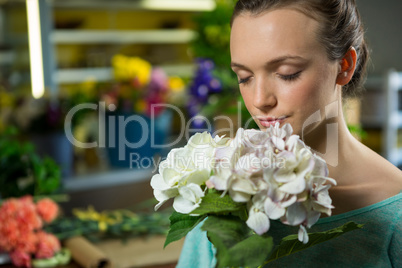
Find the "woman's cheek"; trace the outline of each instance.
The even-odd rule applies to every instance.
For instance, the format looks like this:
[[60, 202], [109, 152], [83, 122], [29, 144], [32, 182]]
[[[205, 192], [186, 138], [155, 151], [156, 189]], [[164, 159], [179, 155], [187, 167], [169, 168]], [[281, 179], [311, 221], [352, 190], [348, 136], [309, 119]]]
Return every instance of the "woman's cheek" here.
[[293, 101], [298, 103], [299, 105], [298, 106], [302, 105], [305, 106], [310, 106], [316, 99], [320, 94], [318, 93], [320, 92], [319, 88], [314, 80], [312, 82], [309, 78], [309, 80], [300, 81], [300, 83], [296, 85], [295, 86], [292, 91], [292, 96], [288, 96], [293, 98]]
[[248, 91], [244, 89], [240, 89], [240, 92], [245, 103], [245, 105], [247, 109], [251, 114], [253, 112], [250, 110], [252, 107], [252, 103], [253, 95], [250, 91], [250, 90]]

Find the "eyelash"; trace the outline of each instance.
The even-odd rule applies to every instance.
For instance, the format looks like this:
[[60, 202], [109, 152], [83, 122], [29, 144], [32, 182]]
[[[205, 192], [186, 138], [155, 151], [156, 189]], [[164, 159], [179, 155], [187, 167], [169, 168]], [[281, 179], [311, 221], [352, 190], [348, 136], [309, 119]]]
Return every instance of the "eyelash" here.
[[[280, 78], [284, 80], [285, 81], [293, 81], [299, 78], [300, 75], [302, 71], [299, 71], [299, 72], [289, 75], [282, 75], [278, 74]], [[243, 79], [239, 79], [238, 83], [241, 84], [246, 84], [249, 80], [251, 78], [245, 78]]]
[[250, 78], [245, 78], [243, 79], [239, 79], [238, 83], [240, 84], [244, 84], [248, 82]]
[[281, 79], [283, 79], [285, 81], [293, 81], [297, 79], [297, 77], [298, 79], [302, 71], [299, 71], [299, 72], [289, 75], [279, 75]]

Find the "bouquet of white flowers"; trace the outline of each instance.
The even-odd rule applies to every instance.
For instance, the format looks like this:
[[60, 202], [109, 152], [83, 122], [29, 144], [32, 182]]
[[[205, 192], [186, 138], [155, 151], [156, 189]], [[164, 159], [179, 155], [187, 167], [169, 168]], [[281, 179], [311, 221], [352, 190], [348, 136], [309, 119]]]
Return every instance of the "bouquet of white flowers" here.
[[[206, 231], [209, 239], [217, 249], [217, 267], [238, 266], [258, 266], [283, 256], [293, 253], [338, 236], [362, 226], [352, 222], [332, 230], [322, 233], [307, 234], [306, 228], [310, 228], [320, 218], [321, 212], [331, 216], [332, 202], [328, 190], [332, 185], [336, 185], [336, 181], [328, 177], [328, 169], [324, 160], [312, 152], [297, 135], [292, 135], [292, 127], [286, 123], [281, 129], [278, 123], [264, 131], [239, 129], [234, 139], [216, 136], [214, 139], [208, 132], [198, 133], [191, 137], [185, 147], [172, 150], [164, 161], [160, 163], [159, 174], [154, 175], [151, 181], [155, 197], [159, 202], [154, 209], [157, 209], [170, 198], [174, 198], [173, 206], [176, 211], [170, 218], [171, 224], [165, 245], [181, 238], [203, 220], [202, 230]], [[292, 235], [284, 238], [280, 244], [274, 247], [272, 238], [269, 234], [270, 220], [280, 220], [284, 225], [299, 226], [298, 235]], [[309, 242], [309, 236], [314, 236], [313, 241]]]

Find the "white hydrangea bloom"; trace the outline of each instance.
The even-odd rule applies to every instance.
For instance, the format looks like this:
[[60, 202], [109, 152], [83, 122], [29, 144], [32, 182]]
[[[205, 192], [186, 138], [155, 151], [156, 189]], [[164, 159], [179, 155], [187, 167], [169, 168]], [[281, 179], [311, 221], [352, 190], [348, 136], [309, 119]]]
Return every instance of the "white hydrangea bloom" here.
[[188, 214], [192, 211], [198, 207], [201, 202], [202, 198], [205, 195], [203, 190], [201, 189], [200, 185], [193, 183], [189, 184], [179, 188], [179, 194], [174, 200], [173, 204], [173, 208], [177, 211], [181, 213]]
[[228, 142], [226, 146], [223, 146], [216, 149], [216, 158], [214, 163], [215, 165], [213, 174], [210, 179], [207, 185], [210, 187], [214, 187], [218, 190], [224, 191], [225, 194], [228, 189], [230, 180], [234, 174], [234, 168], [238, 160], [243, 153], [244, 146], [243, 142], [244, 136], [244, 129], [240, 128], [236, 133], [236, 137]]
[[264, 131], [239, 129], [236, 136], [228, 145], [217, 150], [217, 159], [213, 174], [206, 185], [228, 193], [235, 202], [248, 202], [249, 211], [248, 226], [260, 235], [269, 229], [269, 219], [280, 219], [282, 223], [294, 226], [300, 226], [299, 240], [305, 243], [309, 242], [306, 228], [311, 227], [318, 219], [322, 212], [330, 215], [332, 207], [328, 193], [328, 189], [336, 182], [332, 179], [327, 178], [328, 170], [324, 160], [315, 155], [300, 139], [298, 135], [292, 135], [293, 129], [289, 124], [285, 124], [281, 129], [278, 124]]
[[222, 196], [228, 193], [235, 202], [247, 203], [248, 213], [247, 225], [257, 233], [261, 235], [269, 230], [271, 220], [279, 219], [282, 223], [299, 227], [298, 237], [301, 242], [308, 243], [307, 229], [316, 223], [322, 212], [331, 215], [332, 203], [328, 190], [332, 185], [336, 185], [335, 181], [328, 177], [328, 171], [325, 161], [316, 155], [300, 140], [299, 136], [292, 134], [293, 128], [287, 123], [281, 128], [277, 124], [264, 131], [239, 129], [234, 139], [230, 139], [218, 137], [212, 139], [211, 135], [205, 132], [194, 135], [185, 147], [172, 150], [168, 155], [167, 159], [159, 165], [159, 174], [154, 175], [151, 181], [155, 197], [159, 202], [154, 209], [157, 209], [170, 198], [174, 198], [173, 206], [177, 212], [189, 214], [198, 207], [205, 194], [206, 186], [222, 191]]
[[165, 202], [171, 198], [175, 198], [174, 203], [174, 207], [178, 213], [188, 213], [195, 209], [200, 203], [204, 193], [200, 186], [204, 185], [209, 178], [215, 161], [215, 155], [216, 149], [226, 144], [230, 139], [217, 136], [214, 140], [208, 132], [193, 134], [186, 146], [182, 148], [174, 149], [168, 154], [167, 159], [161, 162], [159, 168], [159, 173], [154, 175], [151, 180], [151, 185], [154, 190], [154, 196], [160, 202], [155, 206], [155, 210], [159, 209]]
[[264, 204], [266, 197], [265, 193], [264, 192], [260, 192], [260, 193], [253, 196], [251, 208], [249, 210], [249, 216], [247, 222], [246, 220], [246, 224], [258, 234], [261, 235], [265, 233], [269, 230], [270, 224], [269, 219], [267, 215], [264, 211]]

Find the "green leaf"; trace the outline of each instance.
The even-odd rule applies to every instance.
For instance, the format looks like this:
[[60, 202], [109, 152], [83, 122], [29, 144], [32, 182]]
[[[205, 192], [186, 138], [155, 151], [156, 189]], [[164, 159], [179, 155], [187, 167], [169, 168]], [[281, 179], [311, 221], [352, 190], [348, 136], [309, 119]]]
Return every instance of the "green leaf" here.
[[223, 267], [237, 267], [241, 266], [246, 267], [256, 267], [262, 264], [270, 254], [273, 247], [273, 241], [272, 237], [266, 235], [260, 236], [256, 234], [248, 227], [244, 221], [237, 217], [233, 216], [209, 216], [201, 228], [202, 230], [207, 231], [207, 235], [212, 244], [216, 247], [217, 251], [216, 255], [218, 268]]
[[52, 257], [50, 258], [37, 259], [33, 259], [31, 262], [33, 267], [36, 268], [50, 268], [58, 266], [65, 265], [69, 263], [71, 258], [71, 252], [67, 249], [63, 248]]
[[363, 225], [353, 222], [349, 222], [341, 226], [324, 232], [310, 233], [309, 236], [309, 242], [306, 244], [304, 244], [298, 240], [298, 235], [291, 235], [284, 238], [282, 240], [270, 257], [266, 263], [268, 263], [282, 257], [295, 253], [313, 246], [320, 243], [325, 242], [332, 239], [351, 231], [362, 228]]
[[232, 198], [228, 195], [221, 197], [222, 193], [215, 190], [209, 190], [205, 196], [202, 199], [200, 206], [190, 213], [194, 214], [203, 215], [212, 213], [213, 214], [235, 212], [243, 209], [247, 205], [244, 203], [238, 203], [232, 200]]
[[166, 238], [166, 240], [164, 246], [165, 247], [172, 242], [176, 241], [182, 238], [183, 237], [203, 220], [207, 217], [205, 216], [192, 216], [175, 212], [174, 211], [170, 217], [170, 229]]

